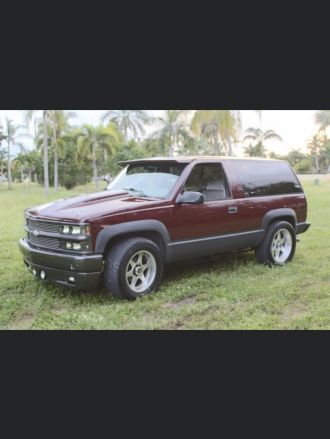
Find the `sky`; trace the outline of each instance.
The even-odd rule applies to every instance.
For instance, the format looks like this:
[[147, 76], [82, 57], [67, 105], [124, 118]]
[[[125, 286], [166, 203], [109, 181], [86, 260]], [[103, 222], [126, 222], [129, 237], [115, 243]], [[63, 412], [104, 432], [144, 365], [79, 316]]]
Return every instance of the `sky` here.
[[[254, 110], [241, 110], [243, 129], [244, 130], [250, 127], [260, 127], [263, 131], [271, 129], [277, 132], [282, 138], [284, 142], [274, 141], [269, 141], [265, 144], [268, 150], [284, 155], [292, 148], [299, 149], [305, 152], [308, 139], [317, 132], [318, 128], [314, 121], [315, 110], [263, 110], [261, 120]], [[74, 124], [86, 123], [98, 124], [102, 115], [104, 114], [105, 110], [66, 110], [75, 112], [78, 117]], [[23, 124], [23, 110], [0, 110], [0, 122], [3, 126], [6, 117], [13, 120], [17, 124]], [[149, 110], [150, 115], [161, 116], [165, 110]], [[32, 140], [28, 138], [21, 139], [27, 147], [32, 147]], [[242, 152], [242, 145], [238, 145], [236, 151], [238, 155]], [[19, 149], [15, 148], [13, 154], [17, 153]]]

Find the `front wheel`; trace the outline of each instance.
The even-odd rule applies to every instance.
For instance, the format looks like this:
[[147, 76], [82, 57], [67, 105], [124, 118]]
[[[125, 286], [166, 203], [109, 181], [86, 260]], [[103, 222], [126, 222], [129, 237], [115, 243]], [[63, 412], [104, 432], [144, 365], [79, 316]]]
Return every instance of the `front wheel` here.
[[279, 265], [283, 265], [292, 260], [295, 253], [296, 243], [296, 234], [291, 224], [285, 221], [278, 221], [271, 224], [268, 229], [261, 245], [255, 250], [257, 261], [261, 263]]
[[104, 272], [104, 278], [106, 289], [116, 297], [127, 299], [135, 299], [140, 296], [146, 295], [154, 291], [159, 287], [163, 273], [163, 259], [159, 248], [152, 240], [137, 237], [124, 240], [117, 243], [112, 247], [107, 255]]

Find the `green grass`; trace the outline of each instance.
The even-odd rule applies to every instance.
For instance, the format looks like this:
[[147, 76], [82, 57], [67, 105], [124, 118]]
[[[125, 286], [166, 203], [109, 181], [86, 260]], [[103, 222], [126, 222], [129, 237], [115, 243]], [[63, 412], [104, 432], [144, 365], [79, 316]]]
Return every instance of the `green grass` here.
[[25, 269], [17, 245], [18, 239], [24, 235], [23, 224], [23, 209], [49, 200], [93, 190], [92, 186], [50, 194], [47, 200], [41, 188], [16, 186], [10, 193], [0, 186], [0, 328], [5, 329], [330, 329], [330, 181], [322, 181], [318, 187], [307, 180], [304, 184], [309, 204], [309, 216], [312, 226], [306, 234], [300, 235], [301, 242], [297, 244], [297, 251], [293, 262], [282, 268], [269, 268], [255, 264], [254, 253], [218, 256], [167, 267], [161, 289], [156, 293], [133, 302], [120, 301], [111, 297], [103, 290], [90, 293], [77, 292], [37, 281]]

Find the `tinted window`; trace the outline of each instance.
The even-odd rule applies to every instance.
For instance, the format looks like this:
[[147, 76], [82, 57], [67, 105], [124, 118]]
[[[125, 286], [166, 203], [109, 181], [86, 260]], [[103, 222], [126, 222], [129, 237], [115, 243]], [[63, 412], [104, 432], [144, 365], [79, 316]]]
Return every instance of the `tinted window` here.
[[222, 169], [221, 165], [217, 164], [201, 164], [195, 166], [191, 172], [186, 182], [184, 190], [187, 191], [194, 191], [201, 192], [205, 197], [206, 201], [214, 201], [221, 200], [227, 198], [227, 188], [225, 176]]
[[283, 162], [274, 162], [242, 160], [234, 160], [232, 163], [243, 185], [246, 196], [255, 196], [272, 195], [296, 193], [302, 192], [302, 189], [297, 178], [289, 165]]

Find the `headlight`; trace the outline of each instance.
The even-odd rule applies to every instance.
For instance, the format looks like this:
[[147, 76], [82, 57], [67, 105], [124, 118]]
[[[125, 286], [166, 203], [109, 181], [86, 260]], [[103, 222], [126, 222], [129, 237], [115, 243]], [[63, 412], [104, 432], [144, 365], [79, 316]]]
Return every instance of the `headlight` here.
[[78, 226], [74, 225], [73, 226], [69, 225], [65, 225], [61, 226], [61, 232], [62, 234], [81, 235], [90, 235], [90, 230], [89, 225]]
[[79, 243], [73, 242], [63, 242], [62, 244], [62, 248], [64, 248], [66, 250], [84, 251], [88, 251], [90, 250], [90, 246], [89, 242], [83, 242]]

